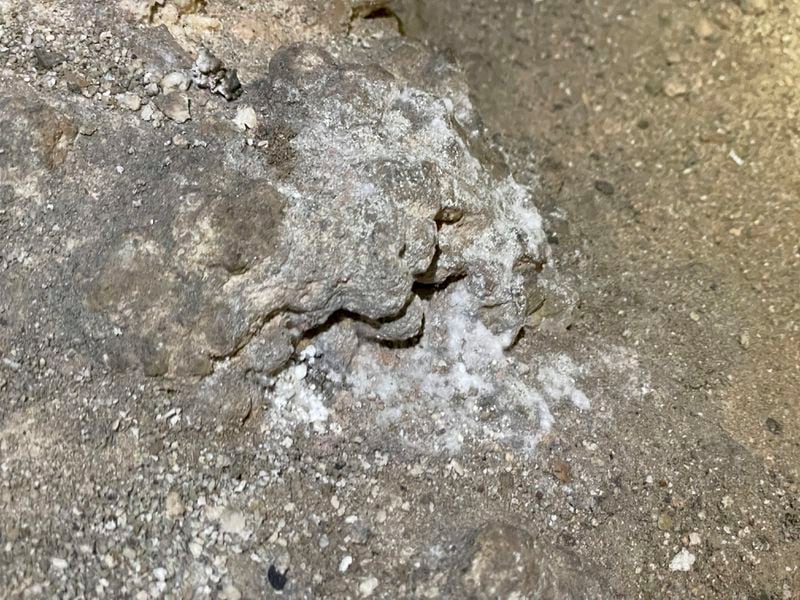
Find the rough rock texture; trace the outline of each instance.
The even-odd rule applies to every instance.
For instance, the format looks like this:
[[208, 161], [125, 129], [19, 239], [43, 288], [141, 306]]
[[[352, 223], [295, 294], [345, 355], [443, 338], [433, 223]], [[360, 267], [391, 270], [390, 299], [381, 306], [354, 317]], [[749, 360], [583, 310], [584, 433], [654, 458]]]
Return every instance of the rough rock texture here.
[[[80, 244], [81, 304], [108, 323], [100, 347], [112, 365], [141, 367], [148, 375], [202, 376], [211, 373], [215, 361], [236, 355], [249, 342], [269, 346], [280, 340], [294, 341], [339, 313], [357, 321], [363, 337], [398, 343], [419, 335], [437, 305], [422, 300], [458, 278], [475, 300], [473, 311], [509, 346], [523, 325], [529, 304], [526, 300], [547, 257], [540, 221], [526, 190], [479, 159], [486, 143], [465, 98], [438, 95], [425, 80], [453, 74], [450, 65], [413, 44], [400, 42], [374, 53], [375, 63], [353, 62], [309, 45], [296, 45], [275, 54], [265, 79], [248, 90], [244, 101], [255, 108], [259, 124], [249, 145], [230, 124], [208, 116], [181, 135], [213, 131], [213, 149], [174, 150], [161, 160], [145, 146], [158, 144], [124, 122], [113, 138], [80, 145], [60, 173], [64, 182], [48, 181], [50, 193], [94, 187], [100, 204], [114, 197], [130, 205], [108, 222], [99, 205], [84, 205], [83, 221], [96, 223], [95, 235]], [[78, 131], [73, 117], [55, 110], [17, 106], [8, 99], [5, 114], [39, 138], [35, 146], [49, 170], [62, 163]], [[270, 374], [282, 366], [286, 353], [277, 353], [274, 363], [259, 355], [248, 367]], [[112, 143], [136, 138], [123, 164], [111, 166]], [[6, 167], [14, 173], [33, 164], [26, 159]], [[185, 106], [206, 100], [198, 89]], [[20, 161], [24, 154], [12, 153], [5, 160]]]
[[578, 558], [564, 551], [538, 543], [530, 533], [518, 527], [503, 523], [490, 523], [475, 531], [466, 547], [460, 568], [454, 570], [453, 596], [473, 598], [477, 600], [500, 598], [545, 598], [593, 599], [609, 598], [610, 591], [592, 566], [581, 562]]

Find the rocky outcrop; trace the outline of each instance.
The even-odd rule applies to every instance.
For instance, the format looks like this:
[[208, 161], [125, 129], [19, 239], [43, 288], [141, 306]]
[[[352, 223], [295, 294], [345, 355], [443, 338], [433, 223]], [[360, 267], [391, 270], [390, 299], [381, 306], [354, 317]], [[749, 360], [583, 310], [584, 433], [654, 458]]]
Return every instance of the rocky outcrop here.
[[[16, 139], [34, 147], [44, 170], [31, 173], [55, 196], [85, 195], [85, 202], [75, 202], [78, 222], [89, 226], [71, 261], [78, 272], [74, 310], [91, 312], [85, 319], [107, 363], [118, 368], [139, 368], [151, 376], [206, 376], [218, 361], [241, 356], [247, 368], [270, 376], [284, 365], [296, 342], [333, 318], [354, 321], [359, 338], [401, 344], [425, 334], [425, 323], [436, 321], [449, 304], [430, 300], [456, 281], [467, 290], [473, 315], [509, 346], [523, 325], [530, 307], [527, 299], [548, 256], [539, 218], [527, 191], [513, 181], [487, 143], [454, 67], [440, 56], [408, 41], [393, 40], [374, 50], [349, 50], [336, 56], [313, 45], [296, 44], [276, 52], [263, 79], [249, 86], [233, 106], [213, 104], [207, 90], [187, 87], [179, 73], [162, 77], [161, 95], [142, 108], [126, 103], [117, 112], [4, 101], [12, 135], [19, 123], [28, 124]], [[153, 104], [175, 123], [168, 129], [125, 117], [124, 111], [144, 110]], [[9, 178], [34, 164], [19, 151], [5, 168]], [[247, 109], [249, 124], [236, 126], [229, 111]], [[163, 107], [177, 97], [185, 109], [179, 118]], [[204, 49], [200, 62], [217, 64], [216, 74], [225, 69]], [[81, 126], [87, 133], [70, 150]]]

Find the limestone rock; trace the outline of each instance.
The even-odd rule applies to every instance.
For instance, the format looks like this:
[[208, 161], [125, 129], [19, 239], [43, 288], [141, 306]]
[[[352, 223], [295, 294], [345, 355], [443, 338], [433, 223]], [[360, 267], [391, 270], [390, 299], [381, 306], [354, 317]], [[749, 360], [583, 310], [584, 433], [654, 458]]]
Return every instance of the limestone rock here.
[[[250, 144], [230, 125], [231, 114], [202, 107], [192, 116], [183, 77], [167, 75], [170, 91], [151, 100], [170, 120], [162, 133], [144, 120], [125, 118], [125, 111], [94, 111], [90, 117], [96, 132], [67, 153], [78, 131], [70, 117], [32, 103], [9, 105], [9, 129], [22, 146], [35, 148], [47, 169], [62, 164], [63, 180], [47, 182], [54, 194], [75, 195], [70, 222], [81, 225], [81, 242], [67, 259], [74, 275], [69, 286], [79, 297], [70, 296], [53, 309], [74, 313], [67, 321], [90, 337], [105, 365], [115, 369], [139, 368], [149, 376], [207, 377], [228, 360], [269, 378], [289, 361], [297, 343], [333, 321], [352, 321], [356, 341], [412, 344], [429, 330], [435, 341], [450, 322], [445, 316], [457, 280], [460, 294], [468, 294], [470, 314], [508, 346], [529, 316], [528, 298], [548, 255], [540, 220], [527, 189], [515, 183], [485, 137], [458, 70], [440, 56], [415, 43], [394, 38], [372, 49], [346, 48], [336, 57], [312, 45], [293, 45], [276, 52], [264, 77], [246, 90]], [[207, 51], [196, 60], [194, 73], [211, 86], [226, 67]], [[184, 67], [163, 59], [164, 73], [180, 72]], [[17, 161], [20, 154], [6, 152], [0, 160]], [[341, 347], [343, 365], [354, 350]], [[181, 144], [165, 143], [175, 138], [179, 123]]]
[[519, 527], [501, 523], [490, 523], [476, 531], [466, 548], [459, 581], [454, 583], [454, 588], [464, 590], [459, 596], [480, 599], [509, 598], [564, 598], [579, 599], [606, 598], [610, 596], [610, 591], [594, 569], [566, 551], [537, 542], [530, 533]]

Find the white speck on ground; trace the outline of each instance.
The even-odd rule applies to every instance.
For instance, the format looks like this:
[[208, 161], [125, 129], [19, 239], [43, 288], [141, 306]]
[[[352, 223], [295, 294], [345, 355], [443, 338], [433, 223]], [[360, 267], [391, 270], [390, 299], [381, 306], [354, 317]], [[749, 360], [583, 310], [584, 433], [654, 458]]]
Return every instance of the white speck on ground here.
[[346, 555], [341, 559], [339, 566], [339, 571], [342, 573], [346, 572], [349, 568], [353, 561], [353, 559], [350, 555]]
[[379, 582], [377, 578], [371, 576], [361, 581], [359, 585], [359, 591], [362, 597], [370, 597], [377, 588], [379, 584]]
[[673, 557], [670, 563], [669, 567], [671, 571], [679, 571], [686, 572], [690, 571], [696, 559], [695, 555], [684, 548]]

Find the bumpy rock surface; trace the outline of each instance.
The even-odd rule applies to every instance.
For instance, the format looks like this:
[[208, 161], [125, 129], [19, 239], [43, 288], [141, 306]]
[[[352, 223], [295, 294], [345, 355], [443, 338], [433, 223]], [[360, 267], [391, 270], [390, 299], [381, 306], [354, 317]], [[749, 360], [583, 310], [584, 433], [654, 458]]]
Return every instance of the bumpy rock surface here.
[[[502, 165], [486, 150], [480, 126], [465, 97], [441, 95], [430, 82], [453, 75], [453, 67], [414, 44], [397, 42], [376, 52], [373, 65], [344, 55], [337, 58], [312, 45], [295, 45], [276, 53], [265, 78], [249, 88], [243, 101], [256, 110], [258, 126], [247, 144], [235, 128], [213, 116], [197, 117], [182, 137], [212, 133], [210, 147], [195, 140], [194, 148], [156, 151], [156, 143], [126, 124], [104, 143], [80, 144], [61, 172], [66, 181], [49, 189], [95, 188], [95, 203], [86, 203], [80, 221], [92, 223], [97, 235], [78, 248], [81, 304], [96, 316], [100, 350], [113, 365], [142, 368], [148, 375], [201, 376], [212, 373], [215, 361], [233, 357], [251, 343], [247, 367], [271, 375], [282, 366], [299, 338], [339, 314], [358, 322], [361, 337], [398, 343], [420, 335], [436, 304], [422, 301], [451, 282], [462, 279], [484, 324], [510, 344], [523, 325], [528, 307], [526, 296], [547, 257], [539, 217], [526, 191], [502, 173]], [[51, 168], [62, 163], [81, 120], [57, 110], [24, 109], [39, 138], [43, 163]], [[111, 144], [132, 144], [123, 165], [108, 164]], [[105, 219], [104, 204], [119, 201], [113, 220]], [[206, 100], [198, 89], [190, 105]]]

